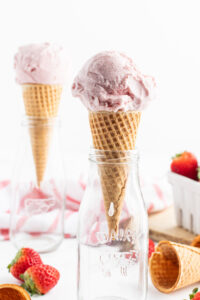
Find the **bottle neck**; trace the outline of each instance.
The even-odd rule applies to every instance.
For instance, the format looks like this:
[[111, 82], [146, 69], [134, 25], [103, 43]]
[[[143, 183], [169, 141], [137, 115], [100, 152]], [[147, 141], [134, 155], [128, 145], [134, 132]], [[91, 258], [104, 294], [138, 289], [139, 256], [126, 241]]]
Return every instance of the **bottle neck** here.
[[98, 165], [124, 165], [133, 165], [137, 166], [139, 158], [138, 151], [136, 150], [121, 151], [109, 150], [100, 150], [92, 148], [91, 148], [89, 156], [90, 163], [91, 162]]
[[22, 121], [21, 123], [22, 127], [33, 128], [44, 128], [48, 127], [49, 128], [60, 127], [60, 119], [57, 117], [41, 117], [25, 116]]

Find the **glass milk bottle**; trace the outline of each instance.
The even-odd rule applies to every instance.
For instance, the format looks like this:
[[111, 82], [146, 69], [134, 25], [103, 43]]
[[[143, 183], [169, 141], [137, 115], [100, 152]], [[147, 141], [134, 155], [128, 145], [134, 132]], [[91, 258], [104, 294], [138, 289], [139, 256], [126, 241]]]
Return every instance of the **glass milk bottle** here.
[[17, 248], [26, 247], [30, 247], [40, 252], [47, 252], [56, 249], [63, 240], [64, 232], [65, 182], [62, 155], [60, 145], [60, 139], [59, 135], [60, 123], [57, 118], [45, 118], [25, 117], [22, 123], [22, 137], [20, 141], [12, 183], [11, 219], [10, 226], [10, 232], [11, 240]]
[[105, 151], [92, 149], [89, 158], [90, 165], [88, 182], [84, 198], [81, 205], [79, 215], [78, 238], [78, 300], [131, 300], [136, 299], [145, 300], [147, 293], [148, 240], [148, 226], [147, 215], [139, 184], [138, 175], [138, 154], [135, 150], [122, 152], [114, 151]]

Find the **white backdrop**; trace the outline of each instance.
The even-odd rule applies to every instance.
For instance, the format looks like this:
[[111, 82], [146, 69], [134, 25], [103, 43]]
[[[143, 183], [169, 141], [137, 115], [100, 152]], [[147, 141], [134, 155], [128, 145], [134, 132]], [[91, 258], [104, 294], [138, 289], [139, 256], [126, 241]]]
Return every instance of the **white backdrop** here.
[[[13, 68], [13, 57], [19, 46], [26, 43], [50, 41], [64, 44], [68, 49], [71, 59], [71, 74], [63, 96], [60, 112], [63, 123], [62, 133], [65, 155], [69, 157], [73, 153], [86, 155], [91, 142], [86, 110], [82, 105], [79, 100], [72, 97], [70, 89], [73, 78], [84, 62], [92, 55], [103, 50], [113, 49], [123, 51], [132, 57], [135, 62], [145, 73], [155, 76], [158, 87], [158, 98], [143, 114], [138, 139], [138, 147], [142, 153], [142, 157], [148, 159], [154, 167], [161, 157], [168, 161], [172, 154], [187, 149], [193, 151], [200, 157], [199, 129], [200, 99], [199, 91], [200, 87], [200, 40], [199, 36], [200, 22], [199, 14], [200, 0], [68, 0], [9, 0], [0, 2], [0, 31], [1, 35], [0, 60], [1, 103], [0, 116], [0, 160], [11, 161], [17, 144], [20, 120], [24, 112], [20, 86], [15, 83], [15, 76]], [[161, 167], [165, 168], [163, 159], [163, 165], [159, 163]]]

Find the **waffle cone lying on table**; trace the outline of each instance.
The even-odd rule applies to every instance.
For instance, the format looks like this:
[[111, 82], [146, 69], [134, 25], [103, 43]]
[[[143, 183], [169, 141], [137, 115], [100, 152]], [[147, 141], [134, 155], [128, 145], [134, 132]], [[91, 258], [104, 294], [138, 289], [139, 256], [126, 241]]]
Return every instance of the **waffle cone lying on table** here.
[[191, 246], [195, 247], [200, 248], [200, 235], [197, 235], [193, 240], [191, 244]]
[[[142, 75], [137, 69], [131, 59], [124, 54], [112, 51], [107, 51], [98, 54], [91, 58], [83, 67], [75, 79], [72, 88], [72, 92], [75, 97], [79, 97], [89, 112], [89, 119], [94, 149], [101, 150], [101, 159], [102, 164], [99, 165], [99, 171], [104, 201], [105, 211], [110, 237], [112, 233], [117, 233], [126, 190], [126, 184], [128, 177], [128, 166], [125, 161], [126, 153], [125, 151], [134, 150], [142, 110], [152, 97], [151, 93], [155, 85], [154, 81], [151, 77]], [[120, 164], [118, 162], [125, 162]]]
[[164, 293], [169, 293], [177, 290], [200, 281], [200, 249], [191, 246], [179, 244], [171, 242], [165, 241], [161, 241], [157, 246], [154, 253], [151, 255], [149, 266], [151, 278], [154, 285], [158, 290]]
[[31, 143], [36, 172], [37, 184], [39, 186], [43, 179], [47, 164], [52, 132], [52, 123], [54, 118], [57, 117], [62, 91], [62, 85], [66, 75], [66, 58], [62, 49], [64, 48], [46, 43], [44, 44], [35, 44], [21, 47], [15, 57], [16, 81], [22, 85], [24, 103], [26, 114], [29, 118], [30, 136]]
[[18, 285], [12, 284], [0, 284], [0, 300], [31, 300], [31, 299], [28, 293], [25, 289]]

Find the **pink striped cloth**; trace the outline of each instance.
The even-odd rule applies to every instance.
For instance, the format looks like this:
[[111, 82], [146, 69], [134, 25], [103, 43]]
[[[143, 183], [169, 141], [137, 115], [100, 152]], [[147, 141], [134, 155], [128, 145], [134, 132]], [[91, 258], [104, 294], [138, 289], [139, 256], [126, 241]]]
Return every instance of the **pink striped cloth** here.
[[[81, 202], [83, 198], [86, 187], [84, 176], [82, 176], [77, 180], [68, 180], [67, 185], [66, 206], [65, 215], [65, 226], [64, 230], [65, 234], [65, 238], [70, 238], [76, 236], [77, 225], [78, 221], [78, 212]], [[160, 211], [168, 207], [172, 204], [172, 200], [171, 191], [168, 183], [165, 177], [159, 179], [155, 179], [154, 182], [149, 182], [145, 180], [142, 180], [142, 191], [146, 204], [147, 209], [149, 214], [155, 212]], [[8, 240], [9, 236], [10, 202], [11, 188], [11, 184], [9, 180], [0, 181], [0, 240]], [[107, 225], [96, 217], [94, 213], [90, 215], [94, 220], [94, 225], [91, 229], [92, 232], [97, 232], [100, 228], [100, 226], [103, 227]], [[49, 232], [54, 229], [59, 216], [54, 216], [52, 215], [51, 226], [47, 229]], [[33, 193], [34, 193], [34, 197], [31, 198], [38, 198], [42, 201], [46, 196], [36, 189]], [[18, 226], [20, 227], [25, 226], [27, 220], [23, 218], [18, 221]], [[32, 222], [27, 225], [32, 228], [37, 225], [37, 219], [33, 219]], [[23, 207], [25, 199], [30, 198], [29, 193], [22, 198], [21, 203], [21, 207]], [[30, 204], [31, 209], [37, 209], [36, 201]], [[91, 242], [95, 243], [95, 235], [90, 234], [92, 240]], [[126, 219], [126, 211], [121, 219]], [[55, 197], [59, 197], [58, 193]], [[37, 228], [35, 228], [35, 232], [37, 232]], [[44, 230], [46, 230], [45, 225], [44, 226]], [[54, 201], [54, 205], [56, 205]]]

